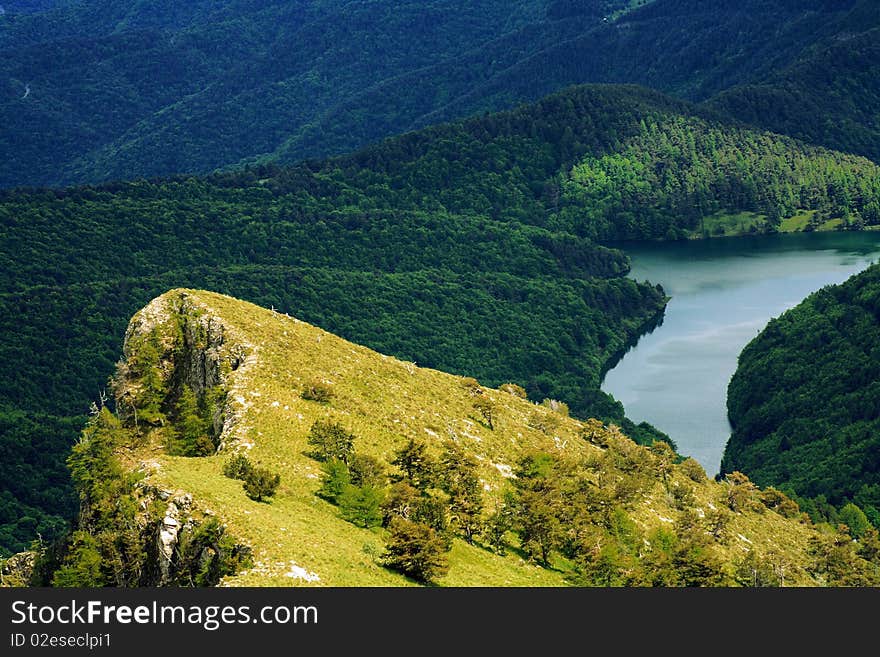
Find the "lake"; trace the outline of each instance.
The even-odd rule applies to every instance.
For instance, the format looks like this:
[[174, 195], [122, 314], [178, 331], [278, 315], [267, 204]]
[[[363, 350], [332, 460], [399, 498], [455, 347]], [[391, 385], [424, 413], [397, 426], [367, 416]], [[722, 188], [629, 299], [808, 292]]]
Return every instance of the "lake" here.
[[662, 284], [670, 298], [662, 324], [641, 339], [605, 377], [601, 388], [624, 404], [627, 416], [637, 422], [647, 421], [673, 437], [681, 454], [695, 457], [711, 476], [717, 473], [730, 430], [726, 410], [726, 390], [742, 348], [762, 330], [769, 321], [825, 285], [839, 283], [880, 259], [880, 232], [820, 233], [726, 238], [684, 242], [618, 245], [632, 260], [631, 278]]

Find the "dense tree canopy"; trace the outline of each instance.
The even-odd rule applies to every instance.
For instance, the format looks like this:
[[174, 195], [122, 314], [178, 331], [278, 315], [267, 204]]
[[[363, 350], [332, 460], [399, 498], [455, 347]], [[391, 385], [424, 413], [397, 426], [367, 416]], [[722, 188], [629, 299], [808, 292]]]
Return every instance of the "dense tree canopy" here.
[[802, 497], [801, 506], [818, 518], [852, 524], [851, 531], [860, 532], [864, 529], [855, 525], [861, 511], [876, 525], [880, 525], [880, 320], [880, 266], [875, 265], [841, 285], [824, 288], [768, 324], [764, 331], [744, 349], [729, 387], [728, 410], [734, 430], [725, 452], [721, 471], [741, 470], [761, 485], [772, 485]]
[[[760, 125], [822, 140], [823, 144], [876, 155], [871, 139], [878, 102], [863, 58], [847, 59], [852, 38], [880, 25], [873, 0], [593, 0], [482, 0], [375, 0], [369, 3], [268, 0], [164, 0], [147, 4], [133, 0], [23, 0], [5, 3], [0, 20], [0, 151], [16, 155], [0, 161], [0, 187], [28, 184], [67, 184], [180, 173], [203, 173], [238, 163], [277, 159], [286, 163], [348, 151], [386, 136], [480, 112], [506, 109], [580, 82], [641, 83], [690, 100], [704, 100], [737, 84], [762, 83], [719, 107], [746, 121], [760, 115]], [[772, 73], [801, 60], [824, 69], [833, 60], [835, 81], [789, 85], [790, 76], [765, 82]], [[843, 48], [842, 56], [810, 58], [813, 49]]]
[[880, 101], [880, 7], [875, 2], [864, 1], [842, 22], [840, 29], [845, 38], [823, 39], [809, 48], [792, 64], [783, 68], [759, 83], [747, 84], [724, 91], [710, 101], [709, 106], [750, 124], [839, 150], [862, 154], [876, 161], [880, 160], [880, 129], [875, 119]]

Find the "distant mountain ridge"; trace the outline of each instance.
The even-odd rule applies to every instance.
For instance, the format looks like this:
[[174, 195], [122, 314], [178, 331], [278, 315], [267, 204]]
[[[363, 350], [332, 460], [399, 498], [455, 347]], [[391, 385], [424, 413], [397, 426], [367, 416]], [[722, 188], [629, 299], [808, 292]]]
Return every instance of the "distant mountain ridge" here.
[[[880, 106], [880, 28], [876, 27], [880, 22], [876, 18], [866, 24], [876, 26], [864, 31], [856, 29], [828, 39], [810, 49], [794, 63], [776, 72], [762, 82], [735, 87], [721, 93], [709, 101], [709, 106], [753, 125], [839, 150], [862, 154], [876, 161], [880, 160], [880, 121], [877, 117]], [[880, 6], [875, 12], [880, 17]]]
[[[291, 162], [345, 152], [390, 135], [479, 112], [509, 108], [579, 82], [640, 83], [692, 100], [704, 100], [735, 85], [762, 83], [809, 52], [810, 47], [855, 29], [878, 25], [866, 2], [821, 0], [729, 3], [718, 0], [656, 0], [643, 6], [622, 0], [576, 3], [538, 1], [465, 3], [459, 1], [346, 3], [260, 1], [136, 3], [98, 0], [27, 16], [0, 18], [0, 148], [16, 157], [0, 164], [0, 186], [58, 185], [180, 173], [201, 173], [254, 161]], [[834, 130], [806, 129], [786, 118], [786, 102], [758, 124], [875, 157], [870, 138], [873, 96], [866, 96], [865, 106], [847, 114], [847, 122]], [[746, 120], [756, 121], [750, 102], [730, 102], [712, 105]], [[836, 69], [841, 79], [861, 80], [859, 70]], [[821, 117], [845, 107], [813, 103]]]

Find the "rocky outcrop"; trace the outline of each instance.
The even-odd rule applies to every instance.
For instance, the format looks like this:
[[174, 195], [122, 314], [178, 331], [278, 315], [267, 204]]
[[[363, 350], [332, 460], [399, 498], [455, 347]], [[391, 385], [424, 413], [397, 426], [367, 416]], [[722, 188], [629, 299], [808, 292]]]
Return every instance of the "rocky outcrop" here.
[[191, 512], [192, 500], [190, 495], [186, 494], [170, 500], [159, 528], [157, 540], [158, 555], [160, 579], [158, 585], [165, 585], [173, 580], [174, 572], [174, 556], [179, 543], [179, 537], [181, 529], [183, 523], [191, 524], [191, 519], [187, 516]]
[[165, 410], [179, 395], [184, 386], [192, 390], [198, 398], [213, 396], [212, 429], [221, 448], [226, 443], [224, 434], [234, 424], [235, 408], [229, 399], [230, 376], [247, 362], [253, 351], [253, 347], [237, 337], [229, 325], [185, 290], [175, 290], [153, 300], [133, 317], [126, 331], [122, 358], [113, 381], [114, 392], [121, 419], [127, 424], [136, 423], [138, 411], [153, 406]]
[[[209, 424], [213, 445], [222, 449], [224, 438], [236, 424], [239, 413], [233, 394], [236, 375], [252, 357], [253, 347], [237, 337], [233, 328], [187, 290], [174, 290], [154, 299], [131, 319], [125, 335], [122, 358], [112, 382], [117, 415], [128, 448], [125, 467], [137, 469], [142, 479], [126, 492], [137, 506], [135, 541], [140, 548], [137, 567], [126, 571], [118, 586], [216, 585], [222, 577], [249, 558], [250, 549], [231, 538], [221, 523], [207, 511], [198, 509], [191, 494], [178, 490], [168, 490], [156, 484], [152, 476], [162, 468], [151, 449], [165, 449], [178, 430], [180, 400], [185, 390], [191, 390], [199, 402], [199, 412], [210, 408], [210, 416], [202, 416]], [[100, 511], [82, 499], [78, 527], [107, 526], [92, 515]], [[137, 462], [129, 460], [136, 454]]]
[[[217, 585], [226, 565], [232, 559], [246, 563], [251, 551], [249, 547], [230, 539], [224, 547], [219, 545], [227, 533], [219, 523], [216, 532], [201, 532], [205, 525], [217, 520], [210, 512], [198, 509], [189, 493], [174, 492], [146, 483], [142, 483], [137, 486], [141, 516], [145, 530], [142, 534], [147, 562], [137, 586], [167, 586], [194, 585], [192, 573], [200, 573], [205, 578], [197, 585]], [[155, 516], [156, 507], [164, 510]]]

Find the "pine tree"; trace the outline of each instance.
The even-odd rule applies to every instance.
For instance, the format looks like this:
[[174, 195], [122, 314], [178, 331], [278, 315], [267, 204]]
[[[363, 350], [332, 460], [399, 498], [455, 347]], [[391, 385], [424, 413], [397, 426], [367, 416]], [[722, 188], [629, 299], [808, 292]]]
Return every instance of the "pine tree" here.
[[334, 458], [322, 463], [322, 469], [323, 473], [322, 484], [317, 494], [321, 497], [335, 504], [339, 504], [339, 500], [345, 490], [351, 486], [351, 478], [348, 466], [343, 462]]
[[472, 406], [479, 414], [488, 427], [490, 429], [494, 429], [495, 405], [485, 394], [481, 394], [473, 401]]
[[377, 488], [381, 488], [385, 486], [387, 482], [386, 468], [384, 463], [371, 455], [354, 453], [351, 457], [349, 464], [349, 469], [351, 477], [351, 483], [356, 486], [360, 486], [369, 485]]
[[484, 526], [484, 537], [490, 548], [499, 554], [506, 555], [506, 543], [505, 539], [507, 532], [511, 531], [514, 527], [516, 503], [515, 496], [512, 491], [508, 491], [505, 495], [503, 500], [492, 514], [488, 518]]
[[736, 582], [745, 587], [776, 587], [781, 585], [781, 582], [769, 560], [758, 555], [754, 549], [750, 549], [742, 561], [740, 561], [736, 568], [735, 575]]
[[243, 454], [235, 454], [223, 465], [223, 474], [227, 477], [238, 480], [245, 480], [248, 474], [253, 467], [248, 458]]
[[97, 539], [84, 531], [78, 531], [73, 534], [68, 553], [63, 561], [61, 567], [53, 574], [52, 587], [98, 587], [105, 586], [109, 583], [102, 571], [102, 556]]
[[743, 473], [736, 471], [726, 475], [725, 481], [728, 485], [728, 490], [727, 499], [729, 508], [733, 511], [739, 513], [754, 508], [758, 494], [758, 489]]
[[555, 471], [557, 461], [552, 455], [545, 453], [535, 453], [523, 457], [518, 464], [517, 477], [514, 482], [516, 490], [516, 528], [519, 532], [523, 550], [533, 559], [544, 565], [548, 565], [551, 553], [559, 543], [561, 535], [560, 512], [563, 507]]
[[383, 520], [382, 505], [384, 498], [384, 493], [382, 489], [368, 484], [363, 486], [347, 486], [338, 498], [342, 517], [355, 525], [366, 528], [375, 527], [381, 525]]
[[203, 417], [199, 406], [198, 399], [191, 387], [184, 385], [177, 406], [177, 438], [171, 446], [172, 452], [186, 456], [205, 456], [214, 452], [215, 446], [208, 433], [209, 429], [208, 424]]
[[439, 489], [429, 489], [422, 492], [415, 502], [411, 518], [415, 522], [422, 523], [433, 529], [442, 541], [446, 550], [451, 549], [453, 536], [450, 525], [449, 510], [449, 499], [445, 492]]
[[476, 459], [469, 455], [459, 446], [453, 442], [449, 441], [440, 460], [438, 471], [439, 484], [449, 496], [449, 510], [454, 527], [458, 529], [470, 544], [480, 532], [482, 527], [482, 512], [483, 508], [482, 491]]
[[545, 491], [535, 490], [521, 490], [519, 497], [519, 512], [516, 517], [523, 550], [532, 558], [537, 560], [542, 565], [549, 565], [550, 555], [553, 549], [557, 545], [561, 529], [551, 496], [547, 495]]
[[389, 492], [382, 506], [383, 510], [383, 525], [387, 526], [394, 517], [398, 517], [407, 520], [411, 519], [420, 496], [420, 492], [406, 481], [394, 482], [390, 488]]

